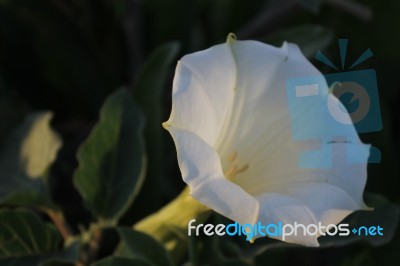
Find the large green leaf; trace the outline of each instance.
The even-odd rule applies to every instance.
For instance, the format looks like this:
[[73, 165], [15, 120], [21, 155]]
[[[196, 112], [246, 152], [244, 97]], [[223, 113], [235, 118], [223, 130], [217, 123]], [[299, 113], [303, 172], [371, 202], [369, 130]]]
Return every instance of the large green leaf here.
[[[39, 187], [37, 188], [43, 190], [41, 191], [25, 190], [13, 192], [6, 196], [0, 199], [0, 205], [15, 206], [21, 206], [37, 208], [43, 211], [47, 209], [54, 210], [59, 210], [59, 207], [51, 200], [46, 191], [44, 187]], [[26, 188], [29, 189], [31, 188]]]
[[21, 125], [14, 130], [6, 140], [0, 152], [0, 204], [39, 206], [43, 206], [55, 208], [55, 206], [48, 197], [44, 182], [44, 178], [48, 169], [55, 159], [58, 151], [62, 143], [60, 137], [50, 128], [51, 112], [40, 112], [29, 115]]
[[158, 177], [159, 180], [165, 180], [165, 168], [163, 165], [164, 160], [163, 147], [163, 139], [166, 135], [161, 125], [163, 118], [162, 114], [164, 114], [163, 105], [163, 90], [166, 84], [166, 79], [171, 70], [171, 65], [177, 54], [179, 49], [179, 44], [174, 42], [171, 43], [163, 44], [154, 51], [147, 60], [139, 72], [137, 81], [134, 88], [134, 95], [141, 109], [144, 113], [146, 117], [145, 135], [147, 140], [147, 147], [149, 162], [153, 167], [149, 168], [147, 175], [153, 178]]
[[42, 266], [41, 262], [45, 261], [46, 259], [39, 256], [22, 256], [24, 257], [5, 258], [0, 258], [0, 264], [3, 266], [23, 266], [38, 265]]
[[[162, 119], [162, 114], [163, 88], [165, 88], [167, 75], [171, 72], [171, 65], [179, 50], [179, 44], [175, 42], [171, 42], [162, 45], [155, 50], [149, 57], [138, 73], [138, 78], [134, 88], [134, 95], [137, 100], [139, 105], [145, 114], [147, 123], [146, 128], [146, 134], [148, 137], [152, 137], [156, 136], [159, 140], [160, 136]], [[148, 143], [155, 148], [158, 143], [154, 144]]]
[[149, 263], [140, 259], [135, 259], [127, 258], [117, 257], [111, 256], [113, 257], [109, 257], [97, 262], [92, 264], [92, 266], [151, 266], [153, 265]]
[[[29, 265], [50, 266], [67, 266], [74, 265], [79, 257], [79, 243], [75, 241], [60, 251], [60, 238], [54, 227], [43, 222], [34, 214], [27, 211], [21, 210], [19, 211], [0, 211], [0, 217], [6, 216], [9, 219], [2, 220], [0, 227], [0, 245], [2, 254], [0, 256], [0, 265], [5, 266], [25, 266]], [[7, 256], [3, 256], [5, 251], [2, 247], [6, 247]], [[13, 254], [8, 250], [13, 247]], [[20, 244], [15, 244], [18, 240]], [[12, 246], [8, 246], [10, 242]]]
[[44, 223], [34, 214], [25, 210], [5, 210], [0, 210], [0, 261], [3, 259], [15, 259], [25, 257], [37, 257], [56, 252], [60, 244], [60, 236], [53, 226]]
[[[138, 199], [138, 203], [147, 205], [146, 211], [152, 211], [159, 207], [160, 202], [160, 198], [164, 198], [163, 193], [168, 190], [168, 179], [166, 175], [166, 165], [168, 162], [165, 152], [165, 144], [166, 140], [169, 136], [161, 126], [163, 121], [165, 112], [163, 109], [163, 91], [166, 87], [168, 74], [172, 72], [171, 64], [175, 59], [180, 46], [176, 42], [163, 44], [159, 47], [151, 54], [142, 67], [139, 72], [137, 81], [133, 89], [134, 95], [140, 107], [144, 112], [146, 119], [145, 135], [148, 160], [148, 164], [152, 166], [147, 169], [146, 180], [144, 184], [143, 191], [147, 191], [151, 190], [155, 193], [144, 193]], [[136, 212], [137, 215], [141, 215]]]
[[[38, 266], [69, 266], [72, 264], [76, 265], [75, 264], [78, 260], [80, 256], [81, 248], [81, 243], [77, 240], [73, 242], [68, 244], [64, 249], [52, 254], [45, 256], [41, 261], [43, 262]], [[24, 266], [28, 264], [23, 264]]]
[[142, 135], [144, 124], [144, 120], [140, 111], [136, 106], [132, 99], [131, 95], [128, 91], [121, 89], [110, 95], [100, 110], [100, 119], [88, 138], [82, 145], [77, 154], [79, 166], [74, 175], [74, 184], [81, 194], [87, 207], [96, 218], [102, 218], [111, 221], [117, 220], [126, 210], [130, 206], [138, 192], [143, 181], [145, 169], [145, 161], [144, 143]]
[[172, 265], [172, 261], [167, 252], [162, 245], [150, 236], [146, 234], [133, 230], [130, 228], [124, 228], [120, 227], [117, 230], [121, 239], [122, 246], [117, 252], [116, 256], [120, 257], [136, 259], [140, 259], [154, 266], [163, 265], [165, 266]]
[[295, 43], [299, 46], [303, 53], [307, 58], [312, 58], [317, 51], [325, 48], [333, 41], [334, 37], [333, 31], [325, 27], [318, 25], [308, 24], [297, 26], [288, 29], [280, 30], [274, 33], [261, 40], [273, 45], [281, 46], [284, 41]]

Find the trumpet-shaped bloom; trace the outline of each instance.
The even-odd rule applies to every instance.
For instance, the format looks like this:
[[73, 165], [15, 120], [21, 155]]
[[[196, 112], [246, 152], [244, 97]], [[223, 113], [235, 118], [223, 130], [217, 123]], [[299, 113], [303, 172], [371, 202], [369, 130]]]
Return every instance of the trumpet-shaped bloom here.
[[[340, 104], [327, 88], [320, 88], [319, 95], [315, 96], [311, 105], [296, 104], [289, 112], [286, 84], [288, 80], [293, 78], [314, 76], [323, 78], [322, 74], [306, 59], [296, 45], [285, 43], [279, 48], [254, 41], [238, 41], [230, 34], [226, 43], [214, 46], [206, 50], [184, 56], [177, 64], [173, 86], [171, 118], [162, 125], [171, 133], [176, 146], [178, 161], [183, 179], [190, 187], [192, 197], [219, 213], [241, 224], [254, 224], [260, 221], [264, 224], [281, 222], [286, 223], [319, 224], [325, 225], [338, 223], [353, 211], [367, 208], [363, 201], [363, 192], [366, 181], [366, 166], [369, 153], [369, 145], [362, 144], [347, 113], [345, 117], [349, 123], [336, 125], [312, 122], [327, 105], [326, 99]], [[293, 135], [290, 114], [299, 114], [295, 121], [310, 131], [323, 134], [329, 129], [340, 137], [345, 137], [346, 141], [294, 140]], [[322, 148], [327, 146], [331, 149], [321, 149], [321, 154], [313, 159], [313, 165], [322, 167], [305, 168], [299, 167], [299, 158], [306, 150]], [[301, 235], [286, 237], [285, 241], [310, 246], [318, 246], [317, 236]], [[332, 160], [332, 167], [325, 167], [327, 160]]]

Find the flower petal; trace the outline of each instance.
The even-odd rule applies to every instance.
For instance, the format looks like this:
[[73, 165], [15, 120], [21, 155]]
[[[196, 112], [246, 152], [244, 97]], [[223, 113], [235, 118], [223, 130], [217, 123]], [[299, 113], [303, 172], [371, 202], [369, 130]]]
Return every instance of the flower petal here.
[[[263, 224], [283, 222], [283, 225], [299, 223], [307, 227], [309, 225], [319, 225], [326, 226], [330, 224], [336, 225], [348, 215], [354, 211], [360, 209], [360, 205], [352, 199], [352, 197], [340, 188], [329, 184], [311, 183], [307, 183], [286, 185], [284, 188], [280, 188], [278, 192], [272, 192], [257, 196], [260, 206], [260, 212], [258, 218]], [[319, 232], [313, 235], [304, 235], [303, 230], [299, 229], [298, 233], [288, 236], [283, 240], [287, 242], [316, 247], [320, 245], [316, 239], [320, 236]], [[282, 240], [281, 236], [277, 236], [273, 238]]]
[[[297, 169], [300, 156], [312, 143], [295, 141], [292, 136], [290, 115], [286, 91], [286, 81], [291, 78], [307, 76], [322, 76], [320, 72], [302, 55], [297, 46], [285, 43], [281, 48], [278, 48], [253, 41], [233, 41], [231, 45], [237, 67], [237, 88], [234, 102], [228, 125], [221, 135], [217, 148], [223, 162], [232, 152], [237, 152], [239, 161], [243, 164], [250, 164], [245, 176], [237, 176], [241, 186], [250, 178], [273, 178], [277, 175], [284, 175]], [[318, 103], [318, 97], [314, 100]], [[259, 179], [253, 183], [259, 183]]]
[[258, 214], [258, 203], [256, 199], [234, 183], [230, 182], [224, 177], [218, 155], [215, 150], [195, 134], [187, 131], [169, 127], [168, 129], [174, 140], [177, 149], [178, 161], [184, 181], [189, 185], [191, 192], [191, 196], [217, 212], [229, 218], [242, 224], [248, 223], [253, 224]]
[[[247, 171], [236, 176], [233, 180], [251, 194], [256, 195], [267, 191], [272, 185], [291, 182], [298, 182], [315, 181], [326, 182], [328, 175], [330, 181], [347, 189], [349, 194], [356, 194], [357, 199], [362, 198], [362, 193], [366, 180], [366, 164], [369, 152], [369, 146], [362, 144], [353, 125], [339, 123], [333, 120], [326, 120], [327, 104], [328, 99], [340, 105], [337, 99], [330, 93], [322, 75], [302, 54], [296, 45], [284, 44], [280, 49], [254, 41], [236, 41], [231, 44], [237, 67], [237, 94], [235, 98], [233, 119], [227, 132], [222, 138], [225, 142], [220, 146], [219, 153], [222, 160], [235, 150], [238, 154], [238, 161], [249, 166]], [[300, 104], [288, 106], [288, 96], [286, 92], [287, 80], [300, 77], [316, 77], [321, 80], [320, 93], [308, 105]], [[299, 162], [303, 153], [311, 150], [316, 150], [316, 157], [312, 159], [314, 169], [305, 169], [300, 167]], [[300, 140], [296, 139], [294, 130], [307, 132], [303, 134], [308, 137]], [[325, 166], [331, 162], [334, 163], [343, 157], [354, 163], [344, 161], [339, 165]], [[342, 137], [346, 141], [344, 146], [329, 137], [332, 136]], [[298, 114], [295, 120], [299, 126], [293, 128], [290, 112]], [[353, 177], [347, 173], [352, 168]], [[313, 170], [319, 174], [309, 174]], [[347, 119], [351, 121], [350, 117], [347, 113]], [[336, 180], [338, 173], [340, 177]], [[322, 138], [327, 135], [327, 139]]]
[[231, 50], [227, 44], [220, 44], [204, 51], [197, 52], [183, 57], [178, 63], [175, 74], [173, 87], [172, 108], [170, 117], [166, 124], [195, 133], [210, 145], [214, 144], [220, 133], [225, 118], [232, 101], [236, 78], [236, 67], [233, 59]]
[[[357, 203], [360, 209], [367, 208], [363, 202], [363, 192], [366, 184], [367, 168], [366, 163], [368, 159], [369, 151], [369, 145], [362, 144], [340, 143], [334, 143], [330, 144], [323, 144], [332, 147], [323, 149], [322, 153], [312, 159], [317, 168], [313, 169], [302, 169], [287, 165], [288, 169], [292, 169], [283, 174], [278, 174], [270, 176], [261, 173], [257, 176], [253, 176], [256, 171], [250, 171], [235, 179], [237, 184], [253, 195], [257, 195], [272, 191], [278, 191], [287, 185], [314, 183], [319, 183], [332, 185], [342, 189]], [[285, 154], [280, 151], [271, 157], [273, 163], [267, 162], [263, 164], [272, 167], [274, 162], [277, 164], [285, 160]], [[318, 168], [318, 165], [324, 165], [327, 160], [332, 160], [333, 164], [331, 168]], [[364, 160], [365, 163], [349, 163], [348, 160], [355, 157], [359, 160]], [[329, 203], [326, 207], [329, 208]]]
[[[284, 225], [288, 224], [293, 225], [296, 221], [306, 226], [313, 224], [317, 224], [316, 218], [308, 207], [302, 202], [295, 198], [277, 193], [267, 193], [257, 197], [260, 205], [260, 212], [258, 217], [258, 221], [265, 225], [268, 224], [279, 224], [280, 222]], [[279, 235], [270, 237], [291, 243], [295, 243], [313, 247], [319, 246], [316, 236], [304, 235], [297, 235], [292, 234], [283, 238]]]
[[[264, 223], [301, 223], [305, 225], [321, 223], [325, 225], [338, 223], [352, 211], [366, 208], [362, 196], [366, 181], [366, 166], [370, 146], [362, 144], [348, 114], [341, 115], [342, 123], [327, 118], [327, 104], [344, 108], [330, 92], [322, 75], [302, 54], [296, 45], [286, 44], [279, 48], [252, 41], [230, 41], [225, 44], [215, 46], [207, 50], [186, 56], [178, 63], [174, 83], [172, 115], [166, 125], [174, 139], [178, 155], [178, 160], [184, 181], [190, 186], [192, 196], [221, 214], [241, 224], [254, 223], [258, 220]], [[319, 94], [305, 102], [288, 103], [287, 82], [296, 78], [315, 78], [319, 85]], [[285, 241], [318, 247], [317, 236], [289, 236]], [[312, 168], [301, 167], [301, 161], [312, 162]]]
[[231, 153], [233, 148], [237, 148], [253, 150], [254, 146], [259, 146], [261, 139], [264, 145], [268, 140], [273, 138], [276, 134], [269, 134], [270, 138], [266, 139], [266, 132], [272, 133], [273, 126], [288, 114], [287, 103], [287, 99], [285, 95], [285, 82], [291, 73], [284, 69], [287, 65], [288, 55], [289, 57], [287, 44], [280, 48], [275, 47], [252, 41], [232, 41], [230, 45], [236, 63], [237, 75], [235, 95], [232, 111], [227, 119], [229, 122], [225, 124], [228, 125], [222, 133], [218, 147], [219, 153], [223, 156]]

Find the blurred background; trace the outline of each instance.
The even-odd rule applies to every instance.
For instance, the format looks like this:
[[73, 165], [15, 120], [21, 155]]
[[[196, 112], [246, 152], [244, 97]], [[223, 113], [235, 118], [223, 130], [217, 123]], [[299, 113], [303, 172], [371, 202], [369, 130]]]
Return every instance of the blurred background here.
[[[370, 164], [366, 191], [372, 195], [371, 200], [379, 205], [376, 222], [386, 221], [390, 230], [383, 240], [352, 241], [344, 244], [329, 242], [318, 250], [282, 245], [276, 241], [268, 240], [251, 248], [241, 239], [221, 239], [197, 238], [194, 244], [199, 265], [340, 265], [344, 266], [367, 265], [400, 265], [400, 233], [398, 228], [398, 211], [395, 206], [400, 203], [399, 157], [400, 145], [400, 117], [398, 113], [400, 97], [400, 36], [400, 1], [346, 0], [254, 0], [249, 1], [229, 0], [119, 0], [0, 0], [0, 144], [3, 145], [11, 131], [30, 113], [45, 110], [53, 111], [52, 127], [61, 135], [63, 145], [48, 175], [52, 200], [62, 209], [73, 232], [79, 232], [79, 227], [88, 225], [92, 219], [90, 213], [84, 208], [81, 197], [73, 185], [72, 177], [77, 166], [76, 151], [87, 137], [98, 120], [100, 108], [108, 95], [123, 87], [131, 91], [137, 104], [146, 117], [145, 135], [148, 160], [146, 179], [137, 199], [120, 220], [120, 224], [129, 226], [159, 209], [179, 194], [184, 186], [177, 166], [175, 149], [169, 134], [161, 128], [161, 122], [167, 120], [171, 104], [172, 79], [176, 62], [182, 56], [225, 41], [227, 34], [233, 31], [239, 39], [253, 39], [280, 46], [284, 40], [297, 43], [313, 64], [325, 74], [339, 72], [313, 59], [319, 49], [337, 65], [341, 65], [337, 39], [349, 39], [347, 66], [354, 61], [369, 47], [374, 56], [353, 69], [376, 69], [383, 130], [361, 135], [364, 142], [371, 143], [382, 151], [382, 163]], [[192, 263], [193, 255], [187, 255], [179, 264]], [[223, 217], [214, 214], [211, 219], [224, 222]], [[105, 246], [104, 254], [110, 253]]]

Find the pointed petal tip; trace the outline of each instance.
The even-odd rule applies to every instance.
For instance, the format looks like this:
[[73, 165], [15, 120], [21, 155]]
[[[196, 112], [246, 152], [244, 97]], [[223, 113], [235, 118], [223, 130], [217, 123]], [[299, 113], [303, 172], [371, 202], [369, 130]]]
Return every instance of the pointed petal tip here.
[[237, 38], [235, 34], [233, 33], [229, 33], [227, 37], [227, 38], [226, 42], [229, 44], [233, 43], [232, 42], [237, 40]]
[[171, 126], [167, 120], [166, 122], [164, 122], [162, 123], [162, 127], [167, 130], [169, 130], [170, 125]]

